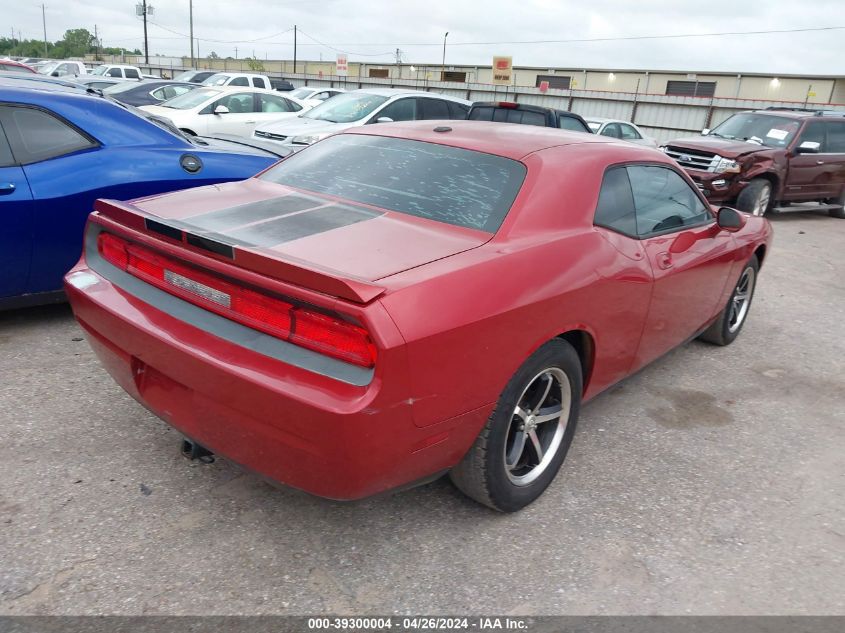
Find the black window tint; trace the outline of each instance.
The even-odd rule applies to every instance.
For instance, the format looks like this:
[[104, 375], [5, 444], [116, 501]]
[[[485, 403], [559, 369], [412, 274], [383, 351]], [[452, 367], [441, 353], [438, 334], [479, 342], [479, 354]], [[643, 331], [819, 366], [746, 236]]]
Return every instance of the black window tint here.
[[446, 103], [449, 110], [449, 115], [451, 119], [460, 120], [466, 119], [469, 107], [459, 103], [455, 102], [448, 101]]
[[15, 107], [2, 107], [0, 111], [0, 119], [19, 163], [27, 164], [60, 156], [95, 146], [95, 144], [76, 130], [57, 118], [43, 111], [31, 108]]
[[637, 229], [640, 237], [690, 226], [697, 226], [710, 220], [712, 216], [688, 183], [672, 169], [663, 167], [631, 165], [627, 169], [635, 204]]
[[414, 121], [417, 115], [416, 98], [402, 98], [387, 105], [384, 109], [377, 113], [375, 118], [387, 117], [395, 121]]
[[827, 123], [827, 152], [832, 153], [845, 153], [845, 121], [832, 121]]
[[510, 208], [524, 180], [526, 169], [522, 163], [502, 157], [464, 149], [404, 139], [361, 135], [337, 135], [315, 144], [293, 155], [261, 176], [265, 180], [458, 226], [493, 232], [497, 230]]
[[234, 79], [227, 85], [236, 86], [249, 86], [248, 78], [244, 77], [238, 77]]
[[2, 126], [0, 126], [0, 167], [6, 167], [14, 165], [14, 159], [8, 141], [4, 132], [3, 131]]
[[122, 76], [121, 70], [118, 68], [111, 68], [107, 73], [108, 76], [121, 78]]
[[621, 233], [633, 237], [637, 237], [637, 232], [635, 208], [631, 187], [627, 172], [624, 167], [616, 167], [608, 170], [605, 174], [602, 184], [595, 216], [595, 224]]
[[140, 78], [140, 74], [136, 70], [132, 69], [125, 69], [125, 74], [127, 78], [138, 79]]
[[450, 118], [449, 110], [446, 102], [440, 99], [428, 98], [418, 98], [418, 107], [421, 107], [422, 111], [419, 118], [427, 120], [441, 120]]
[[799, 143], [810, 142], [814, 142], [819, 143], [819, 152], [823, 152], [828, 151], [826, 145], [825, 133], [826, 125], [821, 121], [809, 121], [806, 125], [800, 139]]
[[561, 129], [565, 129], [573, 131], [586, 132], [590, 132], [589, 128], [583, 124], [580, 120], [570, 116], [561, 115], [559, 117], [559, 126]]

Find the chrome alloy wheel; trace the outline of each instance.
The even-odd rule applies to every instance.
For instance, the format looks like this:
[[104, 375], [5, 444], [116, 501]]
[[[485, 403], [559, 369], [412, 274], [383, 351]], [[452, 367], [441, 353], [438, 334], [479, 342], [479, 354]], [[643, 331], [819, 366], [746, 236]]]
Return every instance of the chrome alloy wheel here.
[[742, 273], [731, 300], [731, 304], [728, 319], [728, 330], [731, 334], [737, 331], [741, 326], [747, 315], [754, 289], [755, 281], [755, 270], [749, 266]]
[[516, 487], [529, 485], [540, 476], [554, 459], [565, 433], [571, 406], [571, 387], [567, 376], [560, 368], [550, 367], [537, 374], [528, 384], [520, 396], [514, 409], [505, 442], [503, 458], [507, 477]]
[[768, 208], [771, 195], [771, 185], [767, 184], [761, 189], [754, 206], [751, 213], [755, 216], [763, 216]]

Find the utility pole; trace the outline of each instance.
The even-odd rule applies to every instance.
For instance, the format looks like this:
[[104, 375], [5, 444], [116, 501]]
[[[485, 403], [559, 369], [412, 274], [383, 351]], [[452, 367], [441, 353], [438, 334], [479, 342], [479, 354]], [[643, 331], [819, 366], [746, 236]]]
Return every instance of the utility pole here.
[[98, 27], [96, 23], [95, 25], [95, 60], [99, 61], [100, 59], [100, 46], [98, 34]]
[[236, 46], [234, 50], [235, 50], [235, 58], [237, 61], [238, 57], [238, 47]]
[[192, 8], [193, 4], [192, 0], [189, 0], [189, 24], [190, 46], [191, 64], [191, 68], [195, 68], [194, 48], [193, 25], [193, 13]]
[[295, 24], [294, 29], [294, 43], [293, 66], [293, 73], [295, 74], [297, 71], [297, 27]]
[[43, 4], [41, 5], [42, 11], [42, 17], [44, 40], [44, 54], [46, 58], [48, 55], [48, 48], [46, 30], [46, 12], [45, 5]]
[[145, 64], [149, 64], [148, 44], [147, 23], [147, 15], [148, 9], [146, 0], [142, 0], [143, 19], [144, 35], [144, 42]]
[[446, 44], [446, 39], [450, 32], [446, 32], [444, 36], [443, 45], [442, 66], [441, 77], [441, 81], [443, 81], [445, 77], [445, 66]]

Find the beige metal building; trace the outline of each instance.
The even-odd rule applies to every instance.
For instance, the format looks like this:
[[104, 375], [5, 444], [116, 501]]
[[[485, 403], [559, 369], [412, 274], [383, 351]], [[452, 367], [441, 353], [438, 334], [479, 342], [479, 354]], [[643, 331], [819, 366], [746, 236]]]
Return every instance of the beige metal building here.
[[[642, 94], [801, 102], [812, 104], [845, 104], [845, 75], [835, 76], [749, 73], [720, 73], [689, 71], [667, 71], [616, 69], [590, 69], [514, 66], [514, 85], [518, 87], [539, 87], [545, 81], [551, 89], [600, 91]], [[443, 81], [466, 84], [490, 84], [492, 79], [492, 66], [451, 65], [377, 64], [349, 62], [348, 79], [385, 79], [406, 82]], [[197, 59], [196, 66], [200, 68], [251, 72], [251, 66], [269, 73], [286, 75], [299, 74], [328, 79], [336, 75], [335, 61], [297, 61], [295, 72], [292, 60]], [[191, 66], [188, 58], [151, 58], [150, 65], [170, 67], [174, 70]], [[143, 58], [131, 56], [117, 57], [108, 61], [143, 64]]]

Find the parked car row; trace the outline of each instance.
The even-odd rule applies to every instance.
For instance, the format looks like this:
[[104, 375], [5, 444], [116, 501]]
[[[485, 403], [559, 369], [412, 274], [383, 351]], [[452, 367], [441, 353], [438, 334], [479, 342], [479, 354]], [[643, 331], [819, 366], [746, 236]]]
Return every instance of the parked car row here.
[[35, 304], [63, 298], [60, 279], [78, 258], [85, 222], [97, 198], [131, 199], [179, 189], [248, 178], [279, 160], [289, 152], [283, 148], [259, 147], [243, 139], [238, 143], [216, 139], [185, 136], [166, 121], [73, 85], [66, 86], [59, 83], [0, 77], [0, 206], [5, 225], [0, 237], [0, 306]]

